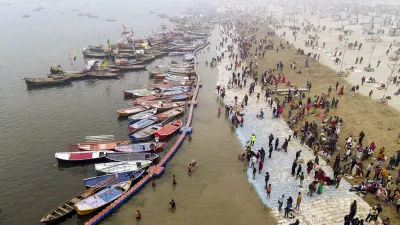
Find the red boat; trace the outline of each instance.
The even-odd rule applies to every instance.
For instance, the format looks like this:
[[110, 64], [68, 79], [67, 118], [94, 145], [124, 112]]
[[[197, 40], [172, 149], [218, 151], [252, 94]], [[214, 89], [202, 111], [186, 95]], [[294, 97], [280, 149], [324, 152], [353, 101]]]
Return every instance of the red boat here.
[[160, 138], [158, 139], [163, 139], [167, 137], [178, 130], [182, 125], [182, 121], [180, 120], [176, 120], [178, 121], [174, 121], [164, 126], [159, 130], [154, 133], [154, 136], [158, 136]]

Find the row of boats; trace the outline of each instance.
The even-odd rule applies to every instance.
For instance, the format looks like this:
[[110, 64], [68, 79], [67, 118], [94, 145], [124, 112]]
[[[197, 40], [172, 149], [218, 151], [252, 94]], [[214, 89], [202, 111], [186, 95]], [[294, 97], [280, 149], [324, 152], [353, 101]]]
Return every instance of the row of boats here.
[[55, 153], [55, 158], [61, 163], [66, 162], [70, 163], [81, 162], [95, 162], [94, 167], [99, 176], [91, 177], [84, 179], [83, 182], [88, 189], [75, 196], [48, 212], [41, 220], [41, 222], [49, 222], [54, 221], [75, 211], [80, 215], [87, 215], [96, 211], [102, 208], [116, 199], [128, 191], [132, 184], [136, 183], [146, 174], [149, 167], [157, 162], [159, 156], [158, 151], [162, 150], [167, 143], [169, 137], [175, 133], [182, 127], [183, 123], [179, 117], [185, 114], [186, 108], [186, 103], [192, 96], [192, 84], [196, 81], [192, 78], [191, 81], [177, 82], [168, 84], [164, 83], [151, 85], [148, 89], [132, 90], [128, 90], [124, 91], [124, 97], [131, 98], [132, 107], [117, 110], [117, 115], [128, 120], [129, 133], [131, 141], [86, 142], [77, 144], [76, 147], [79, 151], [75, 151], [59, 152]]
[[[125, 72], [142, 70], [146, 70], [149, 64], [158, 58], [168, 56], [183, 56], [184, 63], [178, 63], [174, 62], [167, 66], [154, 68], [149, 69], [149, 73], [152, 78], [161, 79], [166, 83], [173, 82], [183, 82], [191, 78], [182, 77], [182, 75], [195, 75], [192, 64], [194, 56], [191, 52], [205, 44], [208, 33], [203, 31], [211, 28], [211, 26], [200, 27], [201, 31], [189, 31], [180, 26], [176, 27], [174, 31], [166, 31], [166, 29], [147, 37], [138, 39], [134, 39], [132, 29], [127, 29], [124, 25], [124, 30], [123, 34], [126, 38], [126, 42], [121, 42], [114, 44], [110, 44], [108, 40], [108, 46], [98, 45], [93, 45], [83, 48], [82, 54], [87, 60], [85, 69], [73, 71], [64, 71], [60, 65], [52, 66], [50, 72], [46, 77], [32, 78], [25, 78], [26, 86], [45, 86], [70, 84], [72, 80], [89, 79], [114, 79]], [[102, 62], [95, 58], [102, 58]], [[74, 50], [74, 61], [76, 54]]]
[[[169, 65], [159, 66], [150, 70], [148, 75], [156, 81], [146, 89], [124, 90], [122, 94], [131, 106], [127, 108], [117, 110], [118, 117], [125, 119], [129, 122], [128, 126], [130, 141], [116, 141], [111, 138], [103, 136], [87, 139], [86, 142], [79, 143], [73, 146], [74, 151], [59, 152], [55, 153], [55, 157], [60, 163], [94, 162], [94, 168], [98, 176], [90, 177], [83, 180], [86, 190], [76, 195], [49, 211], [40, 221], [45, 223], [57, 220], [75, 211], [80, 215], [88, 215], [104, 207], [120, 197], [129, 190], [132, 185], [140, 181], [149, 171], [150, 167], [157, 164], [160, 156], [159, 152], [167, 145], [169, 141], [174, 142], [173, 135], [180, 130], [183, 125], [183, 117], [186, 111], [187, 102], [191, 100], [193, 93], [192, 88], [196, 81], [196, 74], [194, 70], [194, 55], [189, 53], [177, 51], [167, 51], [172, 58], [180, 57], [180, 60], [173, 60]], [[140, 63], [136, 64], [128, 58], [123, 59], [116, 57], [113, 62], [119, 65], [143, 65]], [[164, 47], [172, 41], [180, 41], [179, 37], [172, 39], [164, 39], [159, 45]], [[134, 47], [137, 42], [133, 41], [127, 43]], [[94, 62], [90, 68], [91, 72], [94, 66], [100, 62]], [[121, 69], [116, 66], [112, 67], [107, 66], [108, 69]], [[157, 41], [152, 40], [152, 46], [156, 45]], [[177, 23], [178, 31], [182, 26]], [[204, 30], [204, 27], [199, 26], [199, 30]]]

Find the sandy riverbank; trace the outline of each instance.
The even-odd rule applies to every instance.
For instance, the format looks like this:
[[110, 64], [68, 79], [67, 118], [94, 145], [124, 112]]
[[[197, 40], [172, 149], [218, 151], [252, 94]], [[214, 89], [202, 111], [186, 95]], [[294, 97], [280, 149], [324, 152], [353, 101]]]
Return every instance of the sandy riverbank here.
[[[377, 88], [380, 84], [390, 84], [385, 96], [390, 96], [392, 99], [388, 101], [389, 105], [400, 111], [400, 97], [393, 94], [399, 90], [399, 85], [388, 81], [392, 71], [389, 67], [393, 68], [394, 61], [389, 60], [389, 57], [395, 57], [395, 53], [400, 47], [393, 45], [395, 41], [400, 41], [399, 37], [388, 35], [389, 27], [383, 27], [375, 26], [375, 35], [369, 35], [363, 34], [363, 27], [359, 24], [351, 25], [348, 21], [334, 21], [331, 15], [327, 15], [317, 11], [313, 16], [308, 13], [304, 13], [290, 17], [290, 22], [288, 17], [284, 15], [282, 8], [278, 8], [274, 13], [276, 17], [284, 19], [283, 25], [287, 28], [281, 29], [276, 32], [280, 35], [286, 32], [285, 39], [294, 44], [295, 48], [302, 48], [306, 53], [310, 52], [315, 53], [320, 55], [320, 62], [324, 65], [338, 72], [340, 71], [341, 63], [335, 65], [333, 58], [335, 51], [340, 52], [345, 52], [343, 60], [342, 72], [354, 65], [356, 72], [352, 72], [345, 80], [350, 84], [345, 87], [348, 92], [352, 86], [360, 85], [360, 94], [367, 96], [372, 89], [372, 99], [378, 100], [384, 96], [384, 91]], [[302, 24], [307, 25], [307, 22], [316, 26], [320, 25], [321, 29], [317, 32], [299, 33], [296, 40], [291, 31], [286, 26], [291, 26], [295, 25], [302, 28]], [[309, 40], [308, 35], [314, 36], [317, 33], [320, 38], [318, 40], [318, 46], [313, 48], [305, 46], [305, 41]], [[373, 76], [377, 83], [365, 83], [361, 86], [361, 79], [364, 75], [368, 79]], [[380, 42], [367, 42], [366, 37], [379, 36]], [[355, 48], [348, 48], [348, 44], [356, 42], [357, 40], [358, 45], [362, 43], [361, 49]], [[375, 72], [368, 72], [363, 69], [370, 63]], [[349, 35], [344, 35], [343, 30], [334, 29], [342, 27], [346, 30], [354, 31]], [[393, 76], [399, 76], [400, 67], [396, 65]], [[376, 35], [376, 29], [382, 29], [386, 32], [382, 35]], [[355, 64], [357, 58], [363, 57], [362, 63]], [[361, 18], [359, 22], [366, 22], [368, 18]], [[339, 41], [338, 36], [343, 34], [343, 41]], [[326, 26], [325, 31], [322, 31], [322, 26]], [[382, 62], [377, 68], [378, 61]], [[338, 58], [342, 61], [342, 55]], [[322, 46], [325, 41], [325, 47]], [[346, 46], [346, 38], [348, 43]], [[332, 28], [331, 32], [328, 31]], [[385, 53], [389, 50], [388, 54]]]

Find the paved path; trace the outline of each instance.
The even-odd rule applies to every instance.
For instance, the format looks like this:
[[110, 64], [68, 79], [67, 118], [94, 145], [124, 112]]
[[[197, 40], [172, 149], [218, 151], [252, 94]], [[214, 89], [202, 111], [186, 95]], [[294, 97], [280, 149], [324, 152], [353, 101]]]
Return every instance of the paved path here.
[[[343, 179], [342, 180], [339, 188], [329, 186], [325, 186], [322, 195], [316, 194], [312, 197], [307, 195], [308, 189], [308, 185], [313, 181], [312, 177], [307, 175], [306, 170], [306, 163], [311, 159], [315, 158], [312, 151], [308, 149], [305, 145], [301, 145], [298, 139], [291, 139], [287, 153], [280, 151], [273, 151], [271, 159], [265, 158], [264, 166], [261, 174], [257, 173], [255, 181], [252, 178], [252, 169], [248, 169], [249, 182], [252, 184], [259, 195], [263, 203], [272, 209], [280, 224], [289, 224], [299, 219], [301, 224], [320, 225], [327, 224], [325, 225], [343, 224], [343, 217], [349, 213], [351, 203], [357, 199], [358, 207], [356, 217], [365, 219], [368, 214], [370, 206], [358, 196], [348, 191], [351, 185]], [[256, 151], [264, 147], [268, 157], [268, 137], [272, 132], [274, 137], [279, 139], [280, 147], [289, 133], [289, 129], [286, 123], [282, 118], [272, 119], [272, 109], [268, 108], [262, 93], [260, 86], [257, 86], [253, 95], [249, 97], [248, 106], [242, 111], [244, 114], [244, 125], [236, 129], [237, 135], [243, 146], [249, 141], [252, 134], [256, 135], [257, 139], [251, 150]], [[284, 208], [289, 195], [293, 198], [293, 207], [295, 206], [298, 192], [302, 193], [303, 197], [300, 211], [294, 213], [296, 219], [287, 219], [283, 218], [283, 212], [278, 212], [278, 200], [280, 196], [285, 195]], [[304, 160], [302, 166], [305, 176], [303, 188], [299, 188], [299, 180], [294, 179], [291, 175], [291, 167], [294, 160], [296, 151], [302, 150], [300, 159]], [[225, 70], [225, 65], [231, 64], [227, 53], [218, 66], [220, 74], [218, 82], [224, 87], [232, 75], [232, 71]], [[248, 87], [242, 89], [226, 89], [226, 93], [225, 102], [233, 102], [234, 97], [238, 95], [238, 102], [240, 102], [248, 91]], [[264, 177], [266, 172], [269, 172], [270, 176], [269, 183], [273, 185], [270, 200], [266, 200], [265, 184]], [[320, 158], [320, 163], [327, 176], [333, 177], [333, 171], [330, 166], [326, 166], [326, 162]], [[265, 113], [265, 119], [261, 120], [255, 118], [262, 108]], [[261, 93], [260, 102], [256, 103], [256, 97], [257, 93]], [[251, 82], [248, 78], [247, 87]], [[314, 174], [313, 170], [310, 175]], [[234, 49], [238, 49], [236, 45]]]

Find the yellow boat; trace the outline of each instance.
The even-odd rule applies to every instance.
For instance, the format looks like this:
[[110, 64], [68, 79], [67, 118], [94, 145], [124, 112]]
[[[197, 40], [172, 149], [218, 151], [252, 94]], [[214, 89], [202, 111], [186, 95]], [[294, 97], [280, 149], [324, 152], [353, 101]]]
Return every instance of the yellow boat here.
[[127, 182], [122, 182], [108, 187], [104, 187], [103, 189], [87, 198], [75, 204], [74, 207], [79, 215], [87, 215], [92, 213], [107, 205], [128, 191], [131, 185], [131, 181], [125, 181]]

